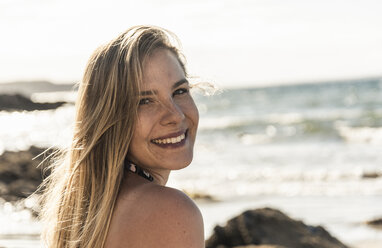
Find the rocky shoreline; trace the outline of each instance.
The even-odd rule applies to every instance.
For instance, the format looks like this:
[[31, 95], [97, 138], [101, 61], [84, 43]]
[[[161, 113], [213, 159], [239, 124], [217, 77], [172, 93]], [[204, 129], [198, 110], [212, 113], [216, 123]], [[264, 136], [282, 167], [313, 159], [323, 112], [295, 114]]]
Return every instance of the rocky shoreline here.
[[[347, 248], [347, 246], [333, 236], [321, 226], [310, 226], [298, 220], [293, 219], [276, 209], [266, 208], [247, 210], [239, 215], [229, 220], [225, 226], [216, 226], [212, 234], [206, 241], [206, 248], [223, 248], [227, 247], [246, 248]], [[38, 166], [48, 154], [41, 155], [46, 149], [32, 146], [29, 150], [16, 152], [8, 151], [4, 152], [0, 157], [0, 197], [9, 202], [20, 202], [34, 192], [49, 172]], [[367, 225], [377, 228], [382, 228], [382, 223], [381, 219], [367, 221]]]
[[0, 85], [0, 111], [23, 111], [44, 110], [55, 109], [67, 103], [62, 101], [45, 103], [34, 102], [30, 98], [33, 93], [50, 92], [55, 92], [72, 91], [77, 89], [76, 84], [55, 84], [45, 81], [33, 81], [31, 82], [24, 82], [2, 83]]
[[285, 214], [278, 210], [270, 208], [262, 208], [260, 209], [248, 210], [237, 216], [229, 220], [224, 227], [216, 226], [211, 236], [206, 242], [206, 248], [212, 248], [239, 247], [243, 248], [256, 247], [289, 248], [347, 248], [347, 246], [331, 235], [322, 226], [309, 226], [300, 221], [292, 219]]
[[40, 155], [47, 149], [32, 146], [29, 150], [25, 151], [11, 152], [13, 151], [5, 151], [0, 157], [0, 197], [7, 201], [17, 201], [28, 197], [31, 193], [35, 192], [37, 188], [41, 183], [44, 177], [48, 176], [48, 172], [44, 172], [42, 167], [38, 167], [46, 155]]
[[34, 102], [27, 97], [20, 94], [0, 94], [0, 111], [20, 111], [24, 110], [27, 111], [40, 110], [44, 110], [55, 109], [65, 104], [66, 104], [66, 102], [44, 103], [40, 103]]

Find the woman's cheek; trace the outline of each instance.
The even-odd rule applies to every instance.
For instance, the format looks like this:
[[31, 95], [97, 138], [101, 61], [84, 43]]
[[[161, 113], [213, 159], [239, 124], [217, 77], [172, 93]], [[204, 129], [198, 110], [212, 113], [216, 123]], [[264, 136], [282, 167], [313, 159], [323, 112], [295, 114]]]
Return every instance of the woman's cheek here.
[[158, 112], [158, 109], [155, 103], [151, 103], [140, 107], [139, 112], [139, 116], [142, 116], [142, 118], [146, 118], [152, 116], [153, 114]]
[[190, 113], [191, 111], [196, 123], [198, 123], [199, 119], [199, 112], [197, 107], [193, 99], [190, 96], [190, 100], [188, 104], [189, 109]]

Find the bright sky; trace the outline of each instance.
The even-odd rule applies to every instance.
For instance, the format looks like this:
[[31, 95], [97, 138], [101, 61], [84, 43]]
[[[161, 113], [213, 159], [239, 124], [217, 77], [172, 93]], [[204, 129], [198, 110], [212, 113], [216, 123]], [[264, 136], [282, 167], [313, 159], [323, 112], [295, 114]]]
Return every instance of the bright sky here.
[[164, 27], [176, 33], [182, 42], [190, 73], [222, 86], [261, 85], [265, 84], [376, 76], [382, 75], [382, 1], [378, 0], [213, 0], [194, 0], [190, 1], [174, 0], [103, 0], [0, 0], [0, 82], [46, 79], [56, 82], [72, 82], [80, 79], [88, 57], [97, 46], [108, 41], [132, 25], [141, 24], [151, 24]]

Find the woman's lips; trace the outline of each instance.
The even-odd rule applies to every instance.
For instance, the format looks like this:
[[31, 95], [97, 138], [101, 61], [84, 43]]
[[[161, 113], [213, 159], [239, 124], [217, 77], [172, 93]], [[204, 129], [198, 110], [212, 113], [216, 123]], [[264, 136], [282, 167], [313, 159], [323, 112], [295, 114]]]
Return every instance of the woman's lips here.
[[186, 140], [187, 136], [187, 132], [188, 130], [184, 131], [183, 131], [168, 135], [167, 136], [151, 140], [151, 142], [159, 146], [164, 147], [178, 147], [184, 144]]

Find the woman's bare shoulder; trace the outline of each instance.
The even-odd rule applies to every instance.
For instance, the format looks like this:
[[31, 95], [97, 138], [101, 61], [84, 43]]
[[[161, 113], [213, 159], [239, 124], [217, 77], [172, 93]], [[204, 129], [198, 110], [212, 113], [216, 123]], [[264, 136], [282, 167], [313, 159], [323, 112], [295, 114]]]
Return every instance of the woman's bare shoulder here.
[[121, 246], [106, 246], [109, 247], [124, 247], [128, 245], [131, 247], [176, 247], [180, 248], [185, 247], [199, 248], [204, 247], [204, 237], [203, 220], [200, 211], [194, 202], [185, 194], [178, 190], [153, 184], [147, 184], [142, 187], [137, 188], [133, 194], [122, 198], [116, 207], [116, 212], [114, 217], [117, 218], [116, 223], [112, 223], [115, 227], [110, 230], [114, 232], [112, 235], [117, 242], [111, 242]]
[[151, 188], [145, 191], [147, 201], [146, 202], [148, 207], [154, 206], [163, 208], [163, 210], [168, 209], [174, 211], [171, 213], [180, 213], [178, 214], [187, 213], [195, 214], [201, 216], [198, 208], [194, 202], [187, 195], [181, 191], [173, 188], [156, 185]]

